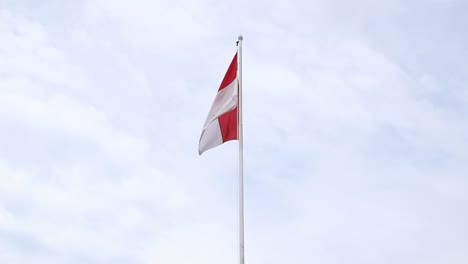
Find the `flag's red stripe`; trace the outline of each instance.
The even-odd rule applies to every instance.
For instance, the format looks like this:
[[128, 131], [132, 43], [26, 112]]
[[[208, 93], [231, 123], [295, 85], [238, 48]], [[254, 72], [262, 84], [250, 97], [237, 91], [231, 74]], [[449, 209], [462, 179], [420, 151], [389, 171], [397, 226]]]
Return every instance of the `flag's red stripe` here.
[[223, 140], [223, 143], [228, 141], [231, 140], [236, 140], [238, 139], [237, 122], [237, 107], [232, 110], [224, 114], [218, 118], [219, 123]]
[[236, 53], [226, 73], [218, 91], [220, 91], [226, 87], [230, 84], [236, 79], [237, 73], [237, 53]]

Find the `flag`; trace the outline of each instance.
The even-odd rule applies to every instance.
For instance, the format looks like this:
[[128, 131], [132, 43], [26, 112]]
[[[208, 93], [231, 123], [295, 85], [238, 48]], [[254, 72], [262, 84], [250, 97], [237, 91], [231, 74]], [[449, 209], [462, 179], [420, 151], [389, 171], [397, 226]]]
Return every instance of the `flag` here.
[[218, 146], [228, 141], [238, 139], [238, 124], [237, 120], [238, 116], [237, 110], [238, 100], [238, 81], [237, 72], [238, 68], [237, 61], [237, 53], [236, 53], [230, 65], [218, 90], [217, 94], [206, 119], [199, 141], [199, 155], [208, 150]]

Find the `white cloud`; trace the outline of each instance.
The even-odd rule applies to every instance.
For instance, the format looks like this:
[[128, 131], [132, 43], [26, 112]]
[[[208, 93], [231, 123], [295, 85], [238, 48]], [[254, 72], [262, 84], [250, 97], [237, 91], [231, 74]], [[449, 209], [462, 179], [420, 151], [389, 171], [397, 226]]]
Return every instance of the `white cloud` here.
[[88, 23], [114, 28], [117, 32], [123, 36], [122, 40], [127, 41], [130, 45], [136, 49], [144, 49], [153, 53], [174, 53], [189, 52], [185, 48], [189, 47], [195, 43], [199, 44], [213, 33], [213, 29], [216, 26], [210, 18], [217, 12], [211, 9], [211, 5], [202, 1], [195, 2], [191, 1], [186, 1], [182, 3], [175, 3], [171, 1], [154, 1], [140, 0], [132, 2], [124, 1], [104, 1], [87, 1], [85, 5], [85, 15]]

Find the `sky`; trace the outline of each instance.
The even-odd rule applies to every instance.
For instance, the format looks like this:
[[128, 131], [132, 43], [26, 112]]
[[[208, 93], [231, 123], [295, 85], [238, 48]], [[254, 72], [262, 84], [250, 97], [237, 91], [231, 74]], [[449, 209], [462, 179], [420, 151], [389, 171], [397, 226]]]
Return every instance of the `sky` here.
[[237, 35], [243, 34], [244, 169], [245, 185], [245, 263], [399, 264], [468, 264], [468, 62], [467, 1], [458, 0], [367, 1], [311, 0], [227, 1], [205, 0], [74, 0], [0, 0], [0, 264], [66, 264], [237, 263], [237, 141], [229, 142], [198, 156], [198, 140], [207, 114], [236, 48]]

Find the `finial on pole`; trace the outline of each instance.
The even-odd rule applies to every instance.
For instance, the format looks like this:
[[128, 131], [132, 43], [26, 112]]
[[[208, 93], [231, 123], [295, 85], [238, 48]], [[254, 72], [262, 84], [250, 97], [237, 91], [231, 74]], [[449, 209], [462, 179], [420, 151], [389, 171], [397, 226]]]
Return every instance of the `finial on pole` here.
[[241, 35], [238, 36], [238, 41], [236, 41], [236, 46], [238, 46], [240, 41], [244, 40], [243, 39], [243, 36]]

